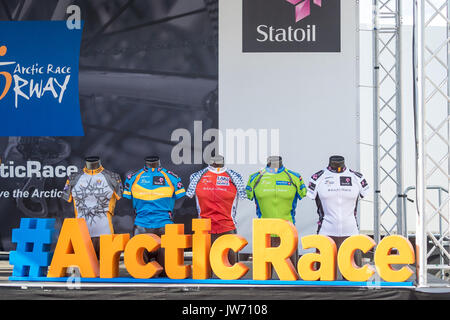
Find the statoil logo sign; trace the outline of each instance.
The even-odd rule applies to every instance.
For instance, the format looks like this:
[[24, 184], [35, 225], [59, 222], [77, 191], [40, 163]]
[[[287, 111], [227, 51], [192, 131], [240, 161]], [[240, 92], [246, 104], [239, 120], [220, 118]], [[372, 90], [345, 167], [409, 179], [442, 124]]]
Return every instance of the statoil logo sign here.
[[82, 29], [69, 29], [65, 21], [0, 21], [0, 136], [80, 136], [84, 135], [80, 114], [78, 91], [78, 64]]
[[243, 52], [341, 52], [341, 11], [340, 0], [243, 0]]

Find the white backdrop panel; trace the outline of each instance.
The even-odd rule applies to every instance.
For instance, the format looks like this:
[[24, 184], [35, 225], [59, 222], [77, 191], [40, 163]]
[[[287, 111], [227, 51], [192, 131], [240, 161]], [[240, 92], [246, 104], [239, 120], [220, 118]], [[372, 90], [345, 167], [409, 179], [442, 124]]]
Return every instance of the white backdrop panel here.
[[[307, 184], [311, 175], [327, 166], [329, 155], [344, 155], [348, 167], [359, 171], [359, 144], [358, 65], [358, 19], [356, 1], [345, 0], [341, 1], [341, 53], [242, 53], [242, 0], [220, 0], [219, 17], [219, 128], [223, 134], [229, 129], [279, 129], [279, 153], [283, 158], [286, 167], [301, 174]], [[316, 233], [318, 218], [314, 201], [306, 198], [298, 203], [296, 218], [296, 226], [299, 232], [299, 241], [302, 236]], [[238, 233], [246, 238], [250, 243], [242, 252], [251, 252], [252, 228], [252, 221], [256, 216], [254, 203], [247, 200], [239, 202], [237, 218], [238, 224]], [[255, 164], [229, 164], [236, 161], [227, 157], [226, 147], [223, 152], [229, 167], [241, 173], [246, 181], [251, 173], [258, 171], [265, 165], [265, 160]]]

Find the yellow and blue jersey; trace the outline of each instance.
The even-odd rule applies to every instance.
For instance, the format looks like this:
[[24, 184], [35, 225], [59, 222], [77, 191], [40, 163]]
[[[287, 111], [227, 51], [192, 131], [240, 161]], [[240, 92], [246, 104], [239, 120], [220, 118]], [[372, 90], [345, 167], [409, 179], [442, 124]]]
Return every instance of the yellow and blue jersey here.
[[127, 175], [123, 194], [124, 198], [132, 199], [134, 208], [136, 212], [135, 225], [147, 228], [160, 228], [172, 223], [172, 213], [174, 206], [176, 200], [185, 196], [185, 190], [180, 178], [176, 174], [161, 167], [155, 168], [144, 167], [143, 169]]

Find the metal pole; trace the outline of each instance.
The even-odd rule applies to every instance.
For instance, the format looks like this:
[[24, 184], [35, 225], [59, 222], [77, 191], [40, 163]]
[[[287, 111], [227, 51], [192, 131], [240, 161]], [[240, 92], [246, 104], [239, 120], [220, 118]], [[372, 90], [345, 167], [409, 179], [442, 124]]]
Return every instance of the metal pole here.
[[417, 204], [418, 216], [416, 222], [416, 249], [417, 255], [416, 259], [417, 263], [417, 283], [419, 287], [427, 286], [427, 272], [426, 268], [427, 262], [426, 258], [427, 254], [425, 226], [425, 160], [425, 148], [424, 125], [425, 114], [424, 105], [424, 27], [424, 0], [415, 0], [414, 6], [415, 12], [415, 44], [414, 48], [415, 52], [415, 91], [416, 133], [417, 155], [417, 180], [416, 184], [417, 196]]
[[374, 156], [374, 209], [374, 239], [376, 243], [380, 243], [380, 223], [379, 200], [380, 193], [379, 172], [380, 168], [379, 149], [379, 114], [380, 116], [378, 95], [379, 91], [379, 72], [378, 49], [379, 51], [378, 42], [378, 0], [373, 0], [373, 26], [374, 30], [373, 35], [373, 86], [374, 90], [373, 95], [373, 130], [374, 150], [373, 148]]
[[[439, 189], [438, 192], [438, 206], [440, 209], [442, 202], [442, 189]], [[439, 234], [442, 235], [443, 235], [442, 224], [442, 216], [443, 215], [439, 214]], [[440, 265], [444, 265], [444, 257], [442, 253], [440, 253], [439, 256], [439, 261]], [[441, 278], [442, 278], [444, 274], [444, 270], [440, 270], [440, 272]]]
[[[403, 207], [401, 199], [403, 190], [402, 163], [402, 130], [401, 61], [401, 0], [373, 0], [374, 54], [373, 60], [374, 68], [373, 80], [374, 84], [373, 122], [374, 160], [374, 235], [375, 241], [380, 241], [384, 230], [388, 236], [392, 233], [405, 235], [402, 212]], [[391, 214], [395, 215], [395, 224], [388, 219]], [[395, 167], [391, 168], [391, 160], [395, 160]], [[392, 112], [396, 114], [391, 120]]]
[[405, 228], [405, 232], [404, 235], [407, 239], [409, 239], [408, 237], [407, 220], [407, 196], [406, 191], [403, 195], [402, 200], [403, 207], [402, 208], [402, 213], [403, 217], [402, 217]]
[[[450, 97], [450, 45], [448, 41], [447, 44], [447, 97]], [[450, 0], [448, 0], [447, 3], [447, 19], [450, 19]], [[450, 125], [448, 121], [447, 122], [447, 141], [450, 141]], [[450, 204], [448, 202], [447, 207], [447, 213], [448, 221], [450, 222]], [[447, 39], [449, 39], [450, 37], [450, 26], [448, 22], [447, 23]], [[448, 110], [448, 114], [450, 117], [450, 102], [447, 102]], [[450, 159], [448, 159], [448, 175], [450, 172]], [[449, 181], [447, 190], [450, 190], [450, 179]], [[450, 235], [450, 223], [449, 223], [448, 222], [449, 233]], [[450, 154], [450, 145], [448, 148], [448, 154]]]
[[406, 230], [404, 227], [402, 212], [401, 194], [403, 193], [403, 180], [402, 147], [402, 74], [401, 76], [402, 70], [401, 65], [402, 61], [401, 38], [402, 21], [401, 12], [401, 0], [396, 0], [396, 10], [397, 12], [396, 19], [396, 83], [397, 88], [396, 98], [396, 126], [397, 136], [396, 159], [397, 163], [396, 167], [397, 185], [397, 233], [406, 236]]

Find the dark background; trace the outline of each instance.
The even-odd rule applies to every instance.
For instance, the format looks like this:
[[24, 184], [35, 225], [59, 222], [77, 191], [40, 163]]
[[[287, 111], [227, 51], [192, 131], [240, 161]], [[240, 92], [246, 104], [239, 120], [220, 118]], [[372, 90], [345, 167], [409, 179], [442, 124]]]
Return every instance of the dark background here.
[[[82, 169], [85, 156], [100, 156], [104, 167], [109, 170], [120, 174], [124, 181], [126, 172], [143, 168], [145, 156], [158, 155], [161, 159], [162, 166], [178, 174], [187, 188], [190, 174], [202, 168], [204, 164], [172, 164], [171, 151], [176, 142], [170, 141], [171, 133], [178, 128], [187, 128], [192, 134], [194, 121], [202, 121], [204, 131], [210, 128], [217, 128], [218, 122], [217, 86], [218, 82], [218, 0], [30, 0], [0, 0], [0, 20], [66, 20], [66, 6], [74, 4], [81, 8], [81, 17], [84, 23], [80, 57], [80, 109], [85, 133], [85, 137], [0, 137], [0, 154], [2, 162], [14, 161], [16, 165], [24, 164], [28, 160], [38, 160], [44, 165], [75, 165]], [[74, 217], [73, 206], [59, 199], [10, 199], [0, 199], [0, 250], [11, 250], [15, 247], [11, 242], [11, 229], [18, 228], [21, 217], [56, 218], [59, 227], [64, 217]], [[26, 179], [0, 178], [0, 190], [50, 190], [54, 188], [62, 189], [67, 179]], [[113, 221], [116, 233], [132, 232], [134, 214], [130, 200], [122, 199], [117, 204]], [[191, 232], [191, 219], [197, 216], [194, 200], [185, 199], [181, 207], [174, 212], [176, 222], [185, 223], [187, 232]]]
[[[295, 6], [285, 0], [243, 0], [243, 52], [340, 52], [341, 48], [340, 15], [340, 0], [322, 0], [322, 7], [313, 4], [312, 0], [306, 0], [311, 2], [311, 15], [304, 19], [296, 23], [295, 20]], [[312, 25], [317, 24], [316, 38], [316, 42], [260, 42], [255, 39], [262, 36], [257, 33], [257, 26], [262, 25], [272, 26], [275, 28], [282, 28], [286, 29], [290, 26], [295, 29], [300, 28], [306, 29], [306, 25]]]

